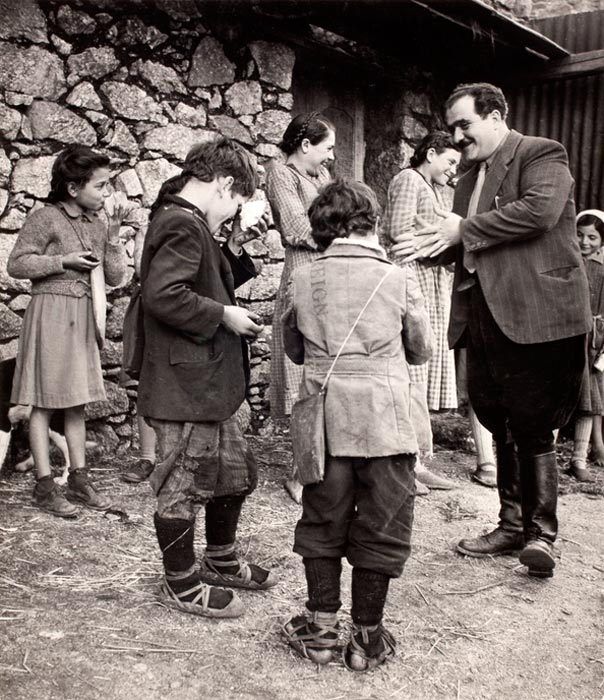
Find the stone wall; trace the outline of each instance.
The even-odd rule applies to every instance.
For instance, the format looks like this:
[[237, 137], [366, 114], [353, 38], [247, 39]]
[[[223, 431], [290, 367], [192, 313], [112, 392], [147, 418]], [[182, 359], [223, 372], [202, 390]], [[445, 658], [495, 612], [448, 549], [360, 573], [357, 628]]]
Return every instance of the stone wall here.
[[[131, 448], [136, 391], [119, 387], [122, 323], [132, 284], [134, 234], [147, 226], [149, 209], [163, 180], [177, 172], [190, 146], [220, 133], [238, 140], [257, 157], [259, 164], [278, 153], [277, 143], [290, 119], [293, 100], [290, 90], [295, 54], [288, 46], [250, 36], [243, 42], [203, 18], [191, 0], [156, 0], [154, 8], [150, 3], [118, 3], [102, 0], [74, 3], [0, 0], [0, 358], [14, 356], [24, 311], [29, 303], [29, 282], [11, 279], [6, 272], [6, 261], [28, 212], [40, 205], [48, 192], [50, 170], [55, 154], [68, 143], [81, 142], [109, 154], [116, 172], [115, 183], [136, 206], [120, 232], [130, 259], [130, 271], [125, 285], [110, 292], [106, 347], [101, 352], [108, 401], [88, 406], [89, 430], [105, 448], [120, 452]], [[282, 266], [283, 252], [278, 232], [270, 230], [264, 239], [247, 245], [262, 270], [260, 276], [240, 290], [241, 302], [255, 309], [269, 324]], [[255, 428], [261, 426], [267, 414], [266, 386], [269, 374], [270, 325], [264, 335], [251, 346], [252, 378], [249, 399], [253, 411]]]

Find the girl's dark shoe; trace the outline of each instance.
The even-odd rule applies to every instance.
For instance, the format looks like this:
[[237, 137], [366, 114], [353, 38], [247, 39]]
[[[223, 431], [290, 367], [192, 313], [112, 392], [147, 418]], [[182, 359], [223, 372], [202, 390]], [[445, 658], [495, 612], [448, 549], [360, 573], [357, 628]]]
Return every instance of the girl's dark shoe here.
[[99, 493], [92, 484], [85, 470], [79, 469], [75, 469], [69, 472], [66, 495], [70, 501], [80, 503], [93, 510], [100, 511], [107, 511], [111, 506], [111, 500], [107, 497]]
[[572, 477], [578, 481], [584, 483], [591, 483], [595, 481], [594, 477], [591, 474], [587, 468], [578, 465], [572, 462], [570, 466], [565, 473]]
[[353, 624], [350, 640], [344, 652], [344, 665], [351, 671], [362, 673], [372, 670], [393, 657], [396, 649], [396, 642], [391, 633], [380, 624], [372, 626], [366, 626]]
[[141, 459], [135, 464], [124, 471], [121, 475], [121, 479], [126, 482], [137, 484], [148, 479], [154, 469], [154, 463], [146, 459]]
[[77, 507], [68, 501], [54, 482], [50, 486], [37, 481], [34, 491], [34, 503], [41, 509], [53, 515], [64, 518], [76, 519], [78, 511]]
[[329, 613], [316, 611], [308, 615], [295, 616], [282, 627], [281, 634], [284, 641], [300, 656], [317, 664], [325, 665], [334, 659], [338, 644], [338, 630], [337, 613]]

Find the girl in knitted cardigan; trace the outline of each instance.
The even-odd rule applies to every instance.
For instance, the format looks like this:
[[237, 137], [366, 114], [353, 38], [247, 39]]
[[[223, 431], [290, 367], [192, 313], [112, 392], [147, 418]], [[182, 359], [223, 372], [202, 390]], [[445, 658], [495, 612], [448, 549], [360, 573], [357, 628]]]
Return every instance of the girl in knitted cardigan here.
[[[124, 210], [121, 205], [112, 211], [108, 228], [98, 215], [110, 193], [109, 159], [85, 146], [72, 145], [62, 151], [53, 164], [49, 205], [36, 210], [28, 216], [8, 261], [7, 272], [15, 278], [32, 280], [32, 297], [24, 316], [11, 399], [11, 403], [31, 405], [30, 432], [30, 447], [35, 462], [37, 482], [34, 491], [34, 501], [40, 508], [60, 517], [73, 518], [78, 514], [73, 500], [101, 512], [110, 507], [110, 500], [96, 491], [85, 470], [85, 403], [106, 399], [101, 368], [100, 351], [104, 329], [104, 306], [102, 302], [93, 310], [91, 278], [95, 269], [102, 268], [106, 282], [113, 286], [120, 284], [126, 272], [126, 256], [118, 236]], [[49, 458], [49, 424], [53, 411], [63, 408], [65, 416], [65, 435], [69, 450], [71, 466], [67, 484], [67, 500], [53, 481]], [[104, 296], [104, 280], [97, 272], [99, 295]]]

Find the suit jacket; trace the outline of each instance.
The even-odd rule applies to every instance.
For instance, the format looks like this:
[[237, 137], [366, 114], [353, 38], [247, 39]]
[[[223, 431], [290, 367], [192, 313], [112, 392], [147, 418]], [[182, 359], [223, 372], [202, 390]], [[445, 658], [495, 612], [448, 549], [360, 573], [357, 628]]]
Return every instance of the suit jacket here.
[[[474, 253], [476, 270], [488, 306], [501, 331], [514, 342], [524, 344], [545, 342], [586, 333], [590, 327], [589, 290], [576, 235], [575, 208], [573, 197], [574, 182], [569, 170], [566, 152], [562, 145], [549, 139], [525, 136], [512, 130], [494, 157], [487, 171], [476, 214], [462, 221], [460, 227], [463, 246]], [[450, 347], [461, 345], [468, 320], [470, 292], [457, 290], [469, 274], [463, 265], [463, 248], [460, 244], [457, 252], [449, 332]], [[478, 163], [460, 178], [456, 189], [453, 212], [465, 217], [478, 172]]]
[[222, 248], [212, 237], [203, 214], [187, 201], [178, 197], [168, 197], [151, 221], [145, 240], [141, 268], [141, 285], [144, 315], [145, 346], [138, 391], [138, 410], [144, 417], [181, 422], [216, 422], [225, 420], [235, 413], [245, 397], [248, 369], [246, 341], [231, 332], [221, 323], [225, 305], [236, 305], [234, 289], [256, 274], [253, 263], [245, 251], [239, 258], [231, 254], [226, 245]]
[[328, 453], [333, 456], [374, 457], [417, 452], [417, 442], [410, 414], [410, 383], [407, 363], [420, 364], [429, 359], [434, 344], [426, 307], [412, 266], [397, 267], [388, 261], [384, 251], [343, 239], [338, 239], [313, 262], [296, 270], [289, 290], [287, 310], [283, 317], [284, 347], [291, 360], [304, 366], [300, 398], [318, 392], [335, 356], [359, 313], [382, 278], [391, 271], [365, 311], [337, 362], [328, 383], [325, 402], [325, 421]]

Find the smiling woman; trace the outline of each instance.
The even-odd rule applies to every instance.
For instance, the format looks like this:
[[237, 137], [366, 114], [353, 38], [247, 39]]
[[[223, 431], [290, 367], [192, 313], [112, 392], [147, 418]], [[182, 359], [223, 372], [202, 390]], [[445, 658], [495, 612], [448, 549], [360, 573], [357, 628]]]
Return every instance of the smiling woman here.
[[[285, 162], [273, 161], [267, 171], [266, 193], [285, 248], [285, 263], [274, 311], [271, 356], [271, 414], [274, 419], [286, 419], [291, 413], [292, 405], [296, 399], [303, 371], [291, 362], [285, 355], [280, 327], [280, 318], [283, 313], [287, 289], [294, 270], [313, 260], [317, 253], [317, 245], [312, 238], [308, 210], [320, 188], [330, 180], [330, 174], [324, 165], [334, 160], [335, 129], [329, 120], [320, 114], [313, 112], [296, 116], [287, 127], [280, 146], [286, 157]], [[301, 486], [294, 480], [289, 480], [285, 486], [294, 500], [298, 501], [301, 496]]]

